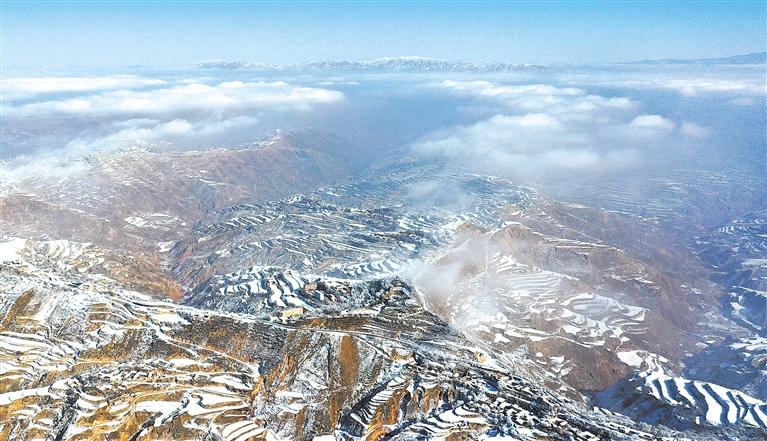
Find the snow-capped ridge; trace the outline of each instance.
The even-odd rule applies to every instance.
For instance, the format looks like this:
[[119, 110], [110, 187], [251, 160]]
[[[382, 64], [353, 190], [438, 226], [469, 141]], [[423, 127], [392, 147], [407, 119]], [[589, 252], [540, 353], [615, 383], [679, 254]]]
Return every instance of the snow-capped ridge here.
[[504, 72], [513, 72], [527, 70], [543, 70], [544, 66], [529, 64], [503, 63], [476, 63], [438, 59], [418, 56], [401, 56], [399, 57], [387, 57], [364, 61], [334, 60], [314, 61], [282, 65], [244, 61], [227, 61], [217, 60], [198, 63], [196, 67], [205, 69], [248, 70], [270, 72], [342, 71], [355, 72], [422, 72], [426, 73], [449, 72], [481, 73]]

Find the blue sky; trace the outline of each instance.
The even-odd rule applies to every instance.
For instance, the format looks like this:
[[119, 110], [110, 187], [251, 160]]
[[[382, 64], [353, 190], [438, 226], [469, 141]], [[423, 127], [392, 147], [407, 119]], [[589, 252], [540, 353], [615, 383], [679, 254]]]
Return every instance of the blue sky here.
[[5, 67], [113, 67], [139, 65], [158, 67], [186, 67], [200, 61], [217, 59], [277, 63], [289, 63], [322, 59], [370, 59], [388, 56], [413, 55], [481, 62], [572, 63], [613, 62], [660, 58], [694, 58], [723, 56], [765, 51], [765, 2], [540, 2], [474, 3], [343, 2], [329, 3], [169, 2], [10, 2], [2, 1], [2, 60]]

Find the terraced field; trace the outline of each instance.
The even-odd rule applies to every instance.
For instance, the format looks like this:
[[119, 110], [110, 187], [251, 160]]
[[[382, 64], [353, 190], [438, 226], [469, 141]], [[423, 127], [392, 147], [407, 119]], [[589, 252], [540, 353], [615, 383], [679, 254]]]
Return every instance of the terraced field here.
[[[341, 183], [329, 169], [314, 175], [310, 167], [330, 166], [323, 151], [280, 141], [229, 152], [195, 152], [173, 155], [136, 151], [97, 158], [86, 175], [3, 193], [0, 204], [16, 238], [0, 239], [0, 437], [11, 439], [197, 439], [239, 441], [262, 439], [635, 439], [756, 439], [763, 436], [767, 374], [761, 310], [763, 211], [710, 228], [698, 224], [685, 244], [672, 231], [687, 193], [702, 196], [700, 185], [685, 186], [686, 174], [653, 182], [644, 207], [631, 205], [631, 190], [605, 189], [613, 211], [553, 199], [507, 180], [403, 163]], [[278, 183], [251, 187], [254, 169], [290, 162], [293, 155], [310, 158], [299, 187]], [[664, 427], [650, 429], [624, 417], [686, 431], [684, 436]], [[727, 177], [711, 176], [712, 187], [731, 185]], [[125, 196], [135, 204], [114, 205]]]
[[[363, 301], [364, 310], [343, 308], [334, 315], [326, 308], [324, 313], [289, 319], [196, 309], [156, 300], [136, 292], [126, 290], [102, 275], [31, 262], [5, 242], [0, 277], [5, 289], [2, 295], [3, 321], [0, 325], [0, 433], [6, 439], [38, 439], [52, 435], [58, 439], [151, 439], [210, 438], [230, 441], [285, 438], [320, 439], [328, 433], [344, 439], [377, 439], [384, 434], [392, 439], [409, 439], [415, 436], [490, 436], [504, 434], [532, 440], [542, 435], [581, 440], [596, 440], [632, 432], [639, 439], [654, 439], [658, 434], [635, 429], [627, 419], [594, 414], [547, 391], [532, 380], [512, 374], [433, 315], [423, 310], [402, 283], [379, 282]], [[261, 269], [252, 273], [290, 281], [299, 281], [303, 276]], [[264, 306], [281, 309], [278, 303]], [[329, 287], [336, 282], [318, 282]], [[596, 423], [611, 420], [610, 426]]]
[[422, 213], [408, 201], [410, 189], [427, 181], [411, 171], [383, 179], [323, 188], [308, 194], [294, 196], [262, 204], [243, 204], [224, 208], [207, 220], [195, 224], [195, 240], [176, 244], [171, 253], [179, 262], [172, 271], [191, 288], [211, 274], [223, 274], [226, 269], [265, 265], [289, 267], [304, 272], [344, 278], [362, 279], [397, 273], [430, 252], [449, 243], [457, 226], [464, 223], [479, 225], [496, 225], [503, 209], [510, 204], [525, 204], [536, 195], [531, 190], [515, 186], [508, 182], [469, 175], [450, 174], [443, 177], [464, 189], [464, 193], [472, 197], [472, 205], [460, 209], [449, 202], [440, 209], [430, 210], [430, 214]]
[[755, 398], [736, 390], [726, 388], [715, 384], [666, 375], [659, 371], [642, 372], [624, 383], [615, 386], [601, 394], [598, 401], [599, 405], [610, 406], [627, 415], [655, 424], [659, 423], [674, 427], [683, 427], [687, 418], [694, 418], [697, 424], [706, 424], [721, 426], [740, 424], [763, 430], [767, 427], [767, 402]]
[[713, 229], [707, 234], [695, 238], [693, 244], [698, 254], [716, 273], [715, 279], [728, 288], [728, 297], [724, 304], [724, 310], [737, 321], [762, 336], [767, 336], [767, 256], [767, 210], [753, 212]]

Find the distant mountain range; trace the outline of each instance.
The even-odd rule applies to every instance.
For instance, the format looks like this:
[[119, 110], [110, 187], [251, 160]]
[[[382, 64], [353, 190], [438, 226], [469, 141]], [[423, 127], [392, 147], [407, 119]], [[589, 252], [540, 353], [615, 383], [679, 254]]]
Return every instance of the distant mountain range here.
[[755, 53], [716, 58], [694, 59], [671, 59], [649, 60], [645, 60], [634, 63], [635, 64], [685, 64], [694, 65], [737, 64], [743, 65], [752, 64], [762, 64], [767, 63], [767, 52], [761, 52], [759, 53]]
[[[218, 60], [198, 63], [196, 67], [206, 69], [239, 70], [248, 70], [266, 72], [308, 72], [312, 71], [373, 72], [395, 72], [426, 73], [453, 72], [480, 73], [497, 73], [527, 71], [541, 71], [551, 69], [550, 66], [531, 64], [493, 63], [474, 63], [459, 61], [452, 61], [425, 57], [411, 56], [391, 57], [365, 61], [333, 60], [317, 61], [289, 64], [272, 64], [243, 61], [228, 61]], [[762, 64], [767, 63], [767, 52], [763, 52], [718, 58], [694, 59], [669, 59], [647, 60], [632, 62], [627, 64], [659, 64], [702, 65], [739, 65]]]
[[410, 56], [406, 57], [395, 57], [364, 61], [331, 60], [282, 65], [257, 63], [242, 61], [213, 61], [198, 63], [197, 68], [214, 69], [243, 70], [270, 71], [275, 72], [329, 71], [368, 72], [472, 72], [479, 73], [508, 72], [524, 70], [543, 70], [545, 66], [527, 64], [491, 63], [472, 63], [457, 61], [452, 61], [422, 57]]

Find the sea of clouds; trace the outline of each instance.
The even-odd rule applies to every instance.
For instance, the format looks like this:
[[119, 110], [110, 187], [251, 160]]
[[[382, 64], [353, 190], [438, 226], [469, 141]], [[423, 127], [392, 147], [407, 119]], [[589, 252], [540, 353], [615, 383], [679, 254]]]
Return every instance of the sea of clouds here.
[[617, 173], [682, 158], [712, 156], [711, 152], [739, 149], [764, 150], [765, 66], [700, 66], [670, 67], [637, 65], [563, 68], [539, 72], [492, 74], [441, 73], [433, 75], [398, 73], [323, 75], [281, 73], [273, 77], [251, 72], [182, 71], [83, 76], [20, 76], [2, 79], [2, 167], [4, 182], [40, 175], [64, 175], [79, 168], [72, 165], [87, 155], [134, 148], [138, 146], [177, 150], [232, 147], [265, 137], [278, 130], [313, 128], [371, 145], [371, 156], [385, 149], [479, 172], [534, 180], [564, 173]]

